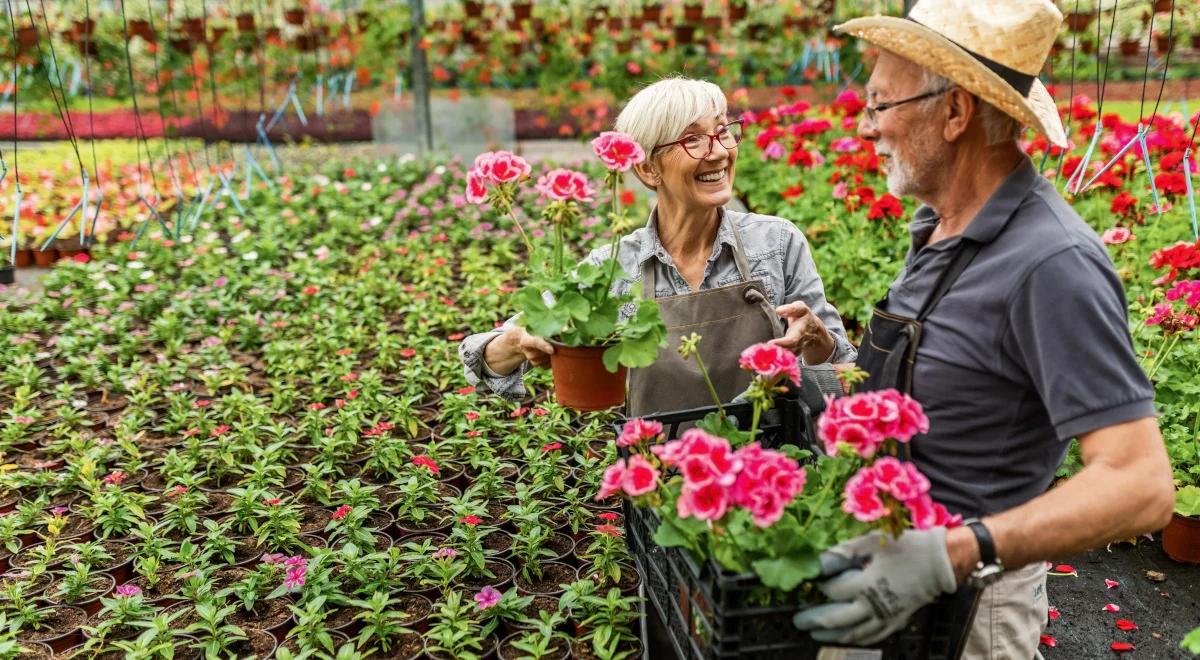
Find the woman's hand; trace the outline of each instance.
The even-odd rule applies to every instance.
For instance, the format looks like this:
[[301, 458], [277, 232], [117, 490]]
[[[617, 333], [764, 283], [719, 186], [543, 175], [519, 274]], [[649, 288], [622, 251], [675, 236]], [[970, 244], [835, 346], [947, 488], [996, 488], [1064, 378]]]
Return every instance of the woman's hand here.
[[543, 338], [530, 334], [522, 326], [514, 326], [487, 344], [484, 353], [484, 362], [494, 372], [501, 375], [507, 375], [513, 372], [526, 360], [538, 367], [545, 367], [549, 365], [550, 355], [554, 353], [554, 347]]
[[806, 364], [821, 364], [832, 358], [836, 345], [833, 338], [819, 317], [811, 311], [807, 304], [802, 301], [795, 301], [776, 308], [775, 312], [788, 321], [788, 327], [784, 336], [770, 342], [802, 355]]

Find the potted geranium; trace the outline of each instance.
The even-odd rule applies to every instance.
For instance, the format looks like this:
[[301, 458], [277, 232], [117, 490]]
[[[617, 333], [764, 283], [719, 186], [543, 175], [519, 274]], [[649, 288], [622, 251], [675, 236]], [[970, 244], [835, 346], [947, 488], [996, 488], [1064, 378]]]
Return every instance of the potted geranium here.
[[[592, 201], [594, 193], [584, 173], [556, 168], [538, 179], [536, 188], [547, 202], [541, 216], [553, 225], [553, 240], [546, 266], [533, 272], [530, 283], [518, 292], [515, 300], [520, 316], [518, 321], [534, 335], [545, 337], [556, 348], [550, 359], [559, 404], [580, 410], [600, 410], [620, 405], [624, 401], [626, 369], [652, 365], [667, 335], [655, 302], [633, 294], [612, 295], [611, 288], [620, 268], [618, 258], [621, 233], [632, 223], [621, 211], [619, 189], [621, 174], [646, 157], [638, 144], [627, 135], [607, 131], [592, 141], [593, 150], [608, 169], [607, 184], [611, 191], [612, 210], [609, 216], [612, 238], [607, 256], [568, 268], [564, 245], [564, 227], [580, 218], [583, 204]], [[535, 249], [511, 207], [519, 182], [529, 177], [530, 168], [524, 160], [508, 152], [491, 152], [480, 155], [468, 175], [468, 202], [488, 201], [512, 218], [531, 256]]]
[[1177, 490], [1176, 497], [1176, 506], [1172, 520], [1163, 531], [1162, 541], [1164, 550], [1168, 556], [1177, 561], [1192, 564], [1200, 564], [1200, 486], [1188, 485]]

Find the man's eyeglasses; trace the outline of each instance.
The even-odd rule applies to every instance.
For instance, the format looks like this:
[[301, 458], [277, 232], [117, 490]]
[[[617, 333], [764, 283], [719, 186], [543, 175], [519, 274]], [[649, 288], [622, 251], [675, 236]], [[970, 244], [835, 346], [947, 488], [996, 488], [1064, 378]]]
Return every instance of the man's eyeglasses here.
[[727, 149], [734, 149], [739, 143], [742, 136], [742, 120], [737, 120], [725, 125], [719, 126], [715, 134], [689, 134], [675, 141], [657, 145], [653, 148], [652, 152], [669, 146], [681, 145], [687, 154], [694, 159], [703, 160], [710, 155], [714, 147], [714, 143], [718, 141]]
[[865, 109], [872, 124], [876, 124], [878, 114], [895, 107], [905, 104], [939, 96], [949, 91], [952, 86], [938, 90], [932, 91], [909, 98], [897, 101], [881, 103], [874, 105], [866, 105]]

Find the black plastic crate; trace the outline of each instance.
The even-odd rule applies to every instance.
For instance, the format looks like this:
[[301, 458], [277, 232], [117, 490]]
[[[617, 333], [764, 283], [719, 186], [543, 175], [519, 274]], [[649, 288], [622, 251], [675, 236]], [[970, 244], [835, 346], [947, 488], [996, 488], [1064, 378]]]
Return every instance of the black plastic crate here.
[[[753, 573], [735, 574], [725, 571], [711, 560], [701, 565], [682, 549], [658, 547], [651, 538], [659, 523], [656, 512], [636, 508], [628, 501], [623, 502], [629, 548], [641, 574], [648, 601], [656, 611], [677, 658], [689, 660], [721, 660], [739, 658], [762, 660], [792, 660], [818, 657], [823, 646], [792, 626], [792, 616], [804, 605], [803, 588], [795, 590], [790, 601], [775, 602]], [[852, 649], [836, 657], [852, 660], [879, 658], [890, 660], [936, 660], [956, 657], [956, 646], [963, 629], [963, 608], [956, 606], [955, 597], [946, 597], [916, 612], [907, 627], [872, 649]], [[792, 389], [776, 398], [775, 408], [760, 421], [760, 440], [766, 448], [788, 443], [804, 447], [816, 444], [814, 417], [825, 408], [819, 393]], [[674, 439], [717, 407], [707, 407], [646, 417], [663, 424], [666, 439]], [[741, 430], [748, 430], [753, 408], [749, 403], [724, 405], [725, 412], [736, 419]], [[819, 599], [819, 592], [807, 597]]]
[[[800, 589], [793, 593], [796, 599], [783, 602], [766, 602], [767, 591], [752, 573], [735, 574], [724, 571], [711, 560], [701, 565], [679, 548], [659, 548], [651, 539], [659, 521], [653, 511], [632, 507], [627, 500], [624, 510], [630, 550], [640, 571], [648, 600], [656, 611], [678, 658], [692, 660], [720, 660], [736, 658], [751, 658], [766, 660], [791, 660], [817, 657], [823, 646], [792, 626], [792, 617], [803, 603]], [[948, 609], [952, 604], [948, 598], [926, 607], [916, 613], [906, 628], [873, 649], [875, 653], [852, 651], [846, 658], [878, 658], [902, 660], [953, 658], [957, 632]]]

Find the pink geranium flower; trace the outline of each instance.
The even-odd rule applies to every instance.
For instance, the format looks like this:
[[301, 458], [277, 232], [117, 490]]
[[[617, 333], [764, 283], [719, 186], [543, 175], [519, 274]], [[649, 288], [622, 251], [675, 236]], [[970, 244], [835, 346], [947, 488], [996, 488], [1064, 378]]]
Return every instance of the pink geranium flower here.
[[307, 569], [305, 565], [300, 566], [296, 566], [287, 570], [284, 581], [284, 585], [288, 590], [292, 590], [304, 586]]
[[739, 364], [741, 368], [752, 371], [760, 376], [773, 382], [781, 377], [785, 377], [796, 385], [800, 384], [800, 370], [796, 355], [790, 351], [778, 345], [766, 343], [759, 343], [744, 349], [739, 359]]
[[116, 587], [115, 590], [116, 595], [120, 597], [131, 597], [142, 593], [141, 588], [135, 585], [129, 584], [123, 584]]
[[529, 176], [531, 169], [530, 165], [521, 157], [507, 151], [499, 151], [495, 152], [486, 152], [476, 157], [473, 170], [493, 183], [500, 184], [514, 182]]
[[587, 175], [581, 172], [560, 168], [556, 168], [548, 172], [537, 180], [535, 187], [544, 197], [554, 201], [575, 201], [584, 203], [593, 201], [595, 190], [591, 187]]
[[646, 440], [653, 440], [662, 434], [663, 426], [660, 422], [637, 419], [631, 419], [625, 423], [615, 444], [621, 447], [629, 447], [637, 445]]
[[677, 515], [681, 518], [694, 517], [701, 520], [711, 521], [718, 520], [725, 515], [729, 506], [729, 501], [726, 489], [715, 483], [695, 488], [685, 485], [676, 503]]
[[844, 489], [843, 511], [852, 515], [861, 522], [870, 522], [892, 513], [882, 500], [876, 482], [876, 476], [872, 467], [868, 466], [863, 468], [848, 481]]
[[632, 137], [626, 134], [614, 131], [607, 131], [602, 133], [591, 142], [592, 149], [608, 169], [616, 171], [625, 172], [631, 167], [644, 161], [646, 157], [643, 149]]
[[634, 497], [642, 495], [655, 490], [659, 473], [649, 462], [646, 458], [639, 454], [634, 454], [628, 461], [626, 470], [622, 476], [622, 488], [627, 495]]
[[626, 463], [624, 459], [618, 459], [615, 463], [606, 468], [602, 478], [600, 489], [595, 499], [600, 500], [606, 499], [622, 491], [622, 485], [626, 468]]
[[872, 458], [884, 441], [891, 438], [903, 443], [908, 441], [917, 434], [927, 432], [929, 427], [928, 419], [919, 403], [894, 389], [861, 393], [839, 399], [831, 399], [825, 412], [818, 423], [818, 433], [824, 444], [826, 453], [835, 455], [840, 444], [848, 445], [863, 458]]
[[466, 193], [465, 197], [468, 202], [474, 204], [482, 204], [487, 200], [489, 180], [473, 168], [467, 172]]
[[442, 547], [432, 555], [432, 559], [454, 559], [458, 553], [454, 548], [446, 547]]

